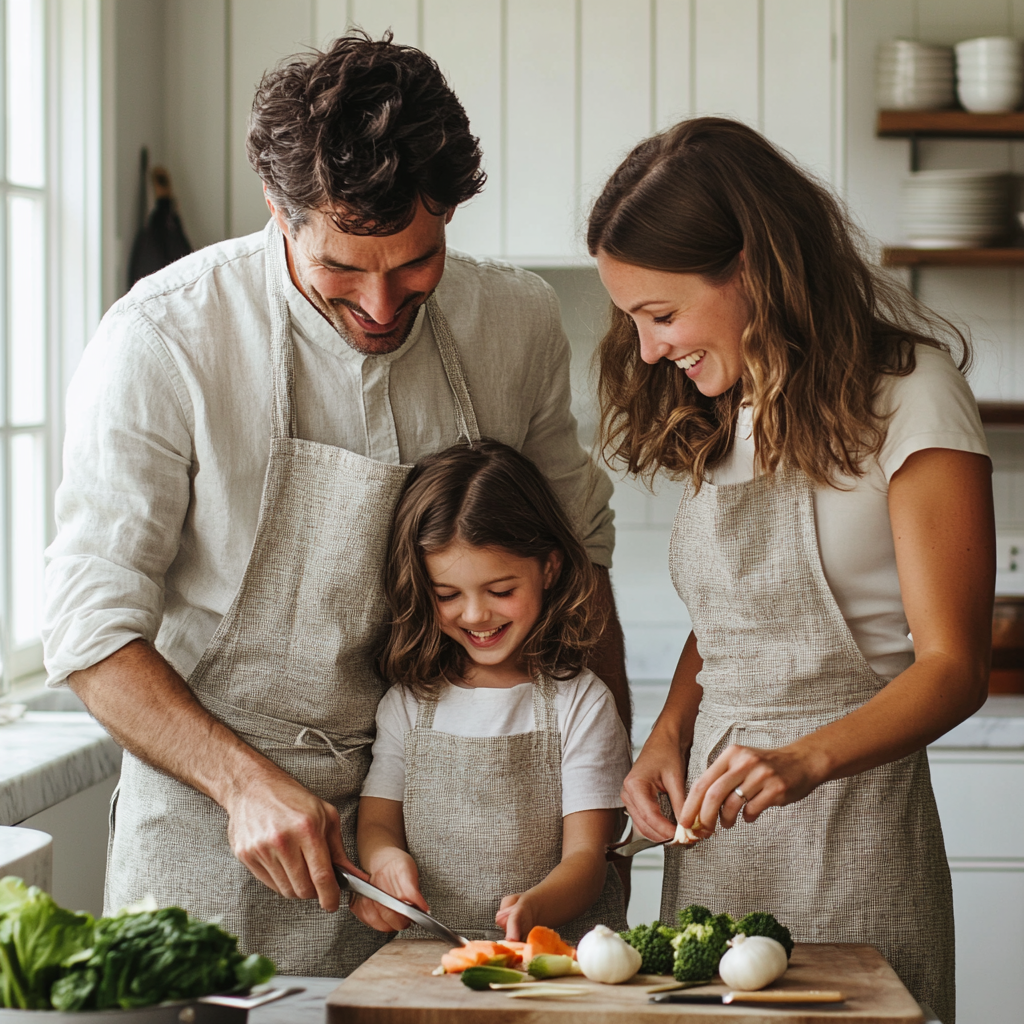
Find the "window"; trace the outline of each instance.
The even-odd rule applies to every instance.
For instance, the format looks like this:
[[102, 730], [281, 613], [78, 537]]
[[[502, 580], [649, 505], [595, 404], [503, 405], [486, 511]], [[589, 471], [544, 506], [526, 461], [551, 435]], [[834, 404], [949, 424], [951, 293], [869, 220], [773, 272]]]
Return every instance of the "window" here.
[[5, 689], [13, 679], [42, 668], [40, 628], [43, 597], [43, 555], [50, 517], [50, 403], [48, 381], [50, 324], [49, 309], [49, 200], [47, 170], [46, 0], [2, 0], [2, 74], [0, 185], [0, 236], [3, 240], [0, 279], [0, 507], [0, 641]]

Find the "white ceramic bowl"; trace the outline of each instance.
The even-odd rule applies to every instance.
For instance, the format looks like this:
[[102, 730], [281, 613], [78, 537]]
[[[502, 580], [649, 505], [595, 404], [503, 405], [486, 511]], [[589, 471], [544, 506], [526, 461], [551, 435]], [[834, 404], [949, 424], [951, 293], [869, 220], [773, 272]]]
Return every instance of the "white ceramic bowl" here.
[[1017, 81], [1002, 83], [994, 83], [990, 86], [961, 81], [957, 87], [957, 96], [966, 110], [981, 113], [1007, 112], [1017, 109], [1024, 98], [1024, 83]]
[[1005, 56], [1019, 54], [1021, 47], [1020, 41], [1011, 37], [982, 37], [962, 41], [954, 45], [954, 49], [958, 59], [984, 54]]

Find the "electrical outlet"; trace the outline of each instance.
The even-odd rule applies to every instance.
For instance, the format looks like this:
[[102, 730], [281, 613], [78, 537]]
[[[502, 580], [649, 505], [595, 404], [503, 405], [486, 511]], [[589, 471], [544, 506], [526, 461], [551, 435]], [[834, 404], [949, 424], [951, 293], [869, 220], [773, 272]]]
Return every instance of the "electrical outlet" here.
[[998, 534], [996, 539], [997, 549], [997, 570], [1001, 572], [1024, 572], [1024, 535]]

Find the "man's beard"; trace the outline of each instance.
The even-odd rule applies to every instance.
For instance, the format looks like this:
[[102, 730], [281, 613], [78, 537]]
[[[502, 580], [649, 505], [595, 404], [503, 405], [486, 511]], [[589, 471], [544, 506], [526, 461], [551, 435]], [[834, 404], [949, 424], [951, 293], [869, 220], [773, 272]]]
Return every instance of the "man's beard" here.
[[400, 348], [408, 338], [415, 324], [418, 310], [429, 296], [414, 296], [401, 313], [406, 318], [394, 330], [385, 334], [371, 334], [349, 325], [338, 305], [327, 301], [302, 274], [296, 262], [295, 272], [307, 297], [314, 306], [334, 328], [339, 335], [351, 348], [364, 355], [381, 355], [393, 352]]

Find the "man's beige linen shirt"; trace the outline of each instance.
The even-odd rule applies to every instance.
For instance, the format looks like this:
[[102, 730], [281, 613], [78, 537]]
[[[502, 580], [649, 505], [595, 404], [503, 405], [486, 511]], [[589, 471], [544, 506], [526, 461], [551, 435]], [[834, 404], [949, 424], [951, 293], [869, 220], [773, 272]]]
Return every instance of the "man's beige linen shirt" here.
[[[63, 481], [56, 495], [57, 536], [48, 553], [44, 647], [50, 685], [61, 683], [72, 672], [93, 665], [138, 636], [153, 642], [181, 675], [188, 677], [236, 594], [255, 535], [271, 434], [270, 324], [265, 286], [264, 245], [284, 243], [272, 224], [263, 232], [211, 246], [142, 281], [108, 312], [85, 353], [68, 392]], [[437, 298], [454, 334], [482, 434], [513, 445], [537, 463], [580, 528], [594, 563], [609, 567], [614, 537], [609, 501], [612, 485], [580, 446], [570, 408], [569, 351], [554, 294], [542, 279], [518, 268], [449, 251]], [[365, 356], [350, 348], [286, 278], [295, 352], [297, 435], [391, 464], [410, 464], [459, 440], [453, 401], [428, 320], [422, 308], [406, 344], [388, 356]]]

